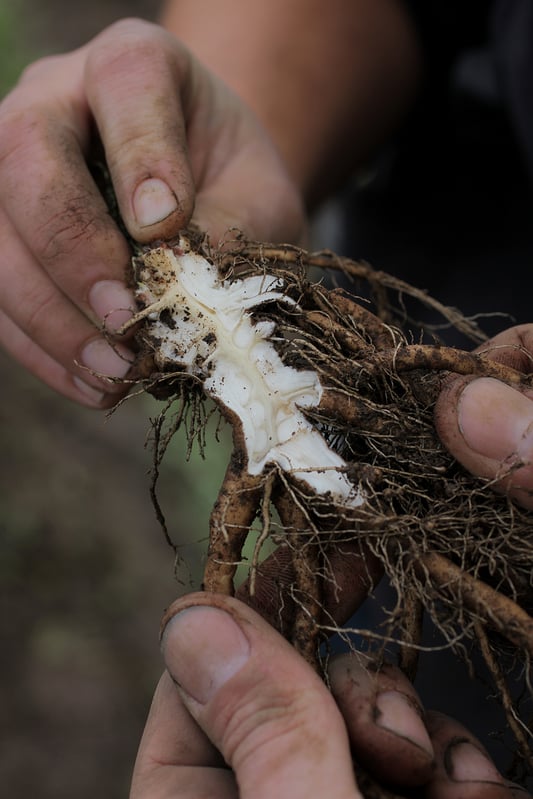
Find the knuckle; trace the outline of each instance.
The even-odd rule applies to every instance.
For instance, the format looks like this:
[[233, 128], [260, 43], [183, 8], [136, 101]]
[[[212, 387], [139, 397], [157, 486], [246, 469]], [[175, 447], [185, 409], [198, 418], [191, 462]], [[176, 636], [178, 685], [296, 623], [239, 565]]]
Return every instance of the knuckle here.
[[158, 26], [145, 21], [133, 18], [126, 18], [115, 22], [96, 38], [88, 53], [87, 60], [87, 72], [91, 78], [97, 80], [122, 69], [138, 68], [144, 64], [157, 60], [162, 51], [162, 45], [166, 40], [166, 35]]
[[241, 770], [247, 763], [252, 763], [267, 760], [269, 751], [277, 758], [290, 751], [294, 755], [295, 748], [306, 744], [313, 726], [308, 708], [316, 707], [317, 698], [309, 695], [309, 691], [296, 692], [273, 688], [269, 691], [262, 688], [261, 696], [255, 691], [241, 697], [226, 717], [221, 719], [223, 725], [222, 736], [222, 750], [226, 758], [235, 770]]
[[49, 327], [50, 318], [55, 316], [57, 311], [55, 294], [51, 291], [45, 294], [42, 291], [33, 293], [29, 290], [27, 298], [27, 315], [24, 321], [24, 331], [31, 341], [39, 342], [44, 330]]
[[0, 165], [11, 162], [14, 156], [18, 162], [17, 154], [27, 153], [28, 148], [35, 148], [42, 139], [48, 126], [46, 117], [39, 108], [31, 107], [0, 107]]
[[109, 39], [114, 42], [117, 37], [144, 37], [149, 30], [157, 29], [157, 26], [143, 19], [132, 16], [126, 16], [110, 24], [100, 35], [95, 41], [99, 39], [106, 41]]
[[48, 55], [40, 58], [32, 62], [23, 69], [17, 82], [17, 86], [25, 86], [30, 83], [38, 81], [40, 83], [51, 71], [55, 71], [57, 68], [62, 67], [65, 59], [65, 55]]
[[135, 126], [121, 130], [119, 146], [110, 147], [108, 152], [107, 161], [111, 174], [118, 177], [126, 176], [134, 186], [142, 180], [159, 175], [157, 171], [168, 169], [176, 181], [182, 184], [187, 184], [187, 191], [192, 194], [194, 189], [186, 167], [183, 163], [185, 156], [180, 158], [181, 154], [177, 144], [178, 136], [173, 137], [167, 132], [173, 130], [172, 121], [169, 120], [167, 127], [154, 126], [148, 130], [139, 128]]
[[[13, 108], [0, 115], [0, 173], [3, 179], [0, 189], [0, 195], [7, 197], [24, 179], [27, 196], [25, 214], [31, 207], [35, 210], [31, 226], [25, 221], [27, 239], [30, 247], [44, 266], [62, 257], [70, 255], [89, 243], [93, 250], [102, 239], [106, 244], [115, 231], [111, 217], [103, 210], [101, 197], [93, 183], [84, 183], [84, 175], [76, 173], [77, 163], [72, 143], [68, 137], [54, 127], [54, 122], [45, 110], [37, 108]], [[33, 180], [33, 197], [30, 202], [28, 187]]]
[[145, 172], [149, 175], [151, 170], [148, 164], [151, 153], [157, 152], [160, 147], [160, 139], [157, 135], [157, 130], [137, 126], [133, 126], [125, 130], [121, 130], [120, 145], [110, 150], [107, 159], [109, 168], [112, 172], [127, 168], [136, 167], [135, 171], [140, 173]]
[[71, 195], [58, 209], [55, 205], [53, 196], [43, 198], [43, 206], [54, 202], [54, 210], [45, 216], [45, 221], [36, 228], [34, 236], [34, 245], [42, 263], [47, 264], [71, 255], [91, 242], [100, 232], [100, 226], [98, 220], [93, 211], [92, 198], [88, 197], [86, 193], [80, 191], [78, 195]]

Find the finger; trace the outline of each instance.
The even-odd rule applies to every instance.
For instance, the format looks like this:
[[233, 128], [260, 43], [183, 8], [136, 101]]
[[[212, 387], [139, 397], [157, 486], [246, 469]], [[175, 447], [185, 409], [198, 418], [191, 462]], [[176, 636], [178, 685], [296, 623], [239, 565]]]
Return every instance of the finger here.
[[86, 71], [89, 100], [100, 131], [122, 215], [132, 236], [140, 241], [171, 237], [190, 221], [195, 201], [195, 185], [198, 192], [194, 222], [217, 242], [231, 228], [239, 228], [252, 238], [295, 240], [302, 234], [304, 216], [300, 199], [275, 148], [258, 122], [229, 89], [207, 73], [179, 42], [158, 27], [131, 20], [114, 25], [97, 39], [89, 54]]
[[333, 658], [328, 669], [332, 692], [343, 715], [349, 734], [355, 760], [367, 769], [380, 782], [405, 788], [423, 785], [430, 778], [433, 768], [433, 748], [424, 723], [424, 714], [420, 700], [412, 685], [399, 670], [391, 666], [385, 666], [378, 672], [356, 652]]
[[426, 799], [526, 799], [529, 795], [525, 790], [505, 780], [495, 767], [483, 746], [459, 723], [441, 714], [432, 712], [427, 714], [426, 723], [435, 749], [436, 763], [435, 771], [425, 790]]
[[[113, 319], [109, 316], [117, 309], [128, 309], [131, 316], [132, 296], [124, 284], [131, 257], [128, 246], [112, 219], [85, 163], [85, 150], [88, 145], [89, 119], [81, 114], [79, 96], [66, 102], [78, 84], [64, 86], [65, 74], [77, 66], [71, 55], [44, 67], [43, 86], [35, 77], [37, 68], [0, 107], [0, 202], [10, 219], [12, 228], [5, 228], [4, 218], [1, 223], [3, 243], [13, 237], [13, 228], [26, 248], [55, 284], [88, 319], [100, 322], [106, 319], [108, 327], [118, 327], [123, 317]], [[65, 94], [61, 101], [51, 97], [45, 106], [42, 100], [43, 89], [49, 82], [54, 91]]]
[[[321, 622], [326, 625], [335, 624], [342, 625], [350, 618], [366, 599], [371, 591], [378, 583], [383, 573], [382, 564], [359, 542], [347, 542], [336, 545], [328, 555], [328, 575], [323, 584], [323, 601], [324, 611]], [[295, 572], [293, 564], [294, 553], [288, 546], [282, 545], [258, 567], [253, 594], [251, 594], [251, 583], [248, 579], [238, 588], [237, 597], [253, 608], [277, 630], [286, 635], [292, 628], [298, 605], [293, 598], [293, 593], [289, 588], [295, 584]]]
[[165, 799], [195, 799], [199, 796], [215, 796], [219, 799], [237, 799], [237, 791], [234, 778], [209, 740], [194, 721], [181, 700], [171, 677], [165, 671], [157, 687], [140, 744], [133, 774], [130, 799], [151, 799], [155, 796]]
[[158, 26], [136, 20], [124, 20], [110, 27], [95, 40], [88, 53], [85, 76], [89, 103], [96, 120], [123, 219], [134, 240], [146, 242], [174, 235], [189, 222], [194, 205], [195, 187], [189, 163], [185, 111], [182, 107], [181, 98], [192, 102], [193, 84], [193, 63], [184, 47]]
[[[34, 259], [0, 211], [0, 248], [3, 254], [3, 289], [0, 299], [0, 307], [3, 317], [0, 333], [0, 341], [10, 353], [50, 385], [71, 398], [84, 401], [79, 393], [85, 393], [85, 404], [101, 405], [106, 403], [108, 395], [123, 393], [124, 389], [120, 383], [116, 384], [112, 380], [124, 378], [131, 365], [133, 355], [124, 344], [107, 342], [98, 332], [94, 325], [79, 311], [57, 287]], [[47, 357], [40, 359], [42, 352]]]
[[503, 363], [518, 371], [528, 374], [533, 373], [533, 324], [526, 324], [513, 327], [503, 331], [478, 347], [475, 351], [483, 354], [487, 357], [498, 362]]
[[[435, 406], [435, 424], [442, 442], [463, 466], [474, 474], [494, 482], [495, 489], [506, 493], [525, 507], [533, 509], [533, 391], [529, 389], [518, 390], [492, 378], [459, 377], [446, 382]], [[531, 373], [533, 364], [533, 324], [513, 328], [497, 336], [478, 350], [490, 357], [525, 373]]]
[[184, 702], [192, 715], [235, 772], [241, 798], [268, 799], [273, 796], [290, 799], [326, 795], [332, 799], [339, 797], [361, 797], [355, 785], [347, 735], [341, 716], [329, 691], [310, 667], [281, 636], [247, 606], [234, 599], [217, 595], [195, 594], [178, 601], [167, 611], [162, 642], [166, 667], [178, 684]]
[[131, 355], [123, 345], [111, 346], [98, 335], [93, 323], [101, 322], [111, 331], [131, 315], [132, 296], [123, 283], [129, 256], [127, 245], [109, 216], [107, 209], [87, 170], [80, 147], [84, 136], [78, 102], [61, 106], [60, 119], [41, 108], [41, 85], [35, 90], [36, 76], [43, 74], [61, 87], [71, 66], [72, 80], [76, 85], [76, 61], [69, 57], [37, 64], [23, 80], [21, 88], [0, 107], [0, 202], [9, 208], [9, 216], [0, 212], [0, 247], [2, 252], [4, 289], [0, 301], [2, 317], [0, 340], [7, 350], [52, 386], [70, 398], [93, 406], [106, 407], [111, 404], [109, 397], [124, 392], [123, 387], [99, 379], [98, 374], [121, 379], [130, 367]]
[[100, 408], [111, 407], [116, 401], [116, 395], [108, 395], [103, 391], [90, 385], [70, 372], [54, 360], [36, 344], [23, 333], [5, 314], [0, 311], [0, 343], [7, 353], [27, 369], [57, 392], [74, 401], [92, 408]]

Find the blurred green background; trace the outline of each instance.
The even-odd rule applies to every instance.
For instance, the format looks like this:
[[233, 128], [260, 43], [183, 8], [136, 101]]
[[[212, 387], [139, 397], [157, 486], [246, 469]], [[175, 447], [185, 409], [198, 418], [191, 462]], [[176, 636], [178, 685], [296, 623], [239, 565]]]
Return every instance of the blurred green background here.
[[[174, 540], [182, 542], [185, 566], [174, 576], [174, 552], [167, 546], [151, 506], [149, 494], [150, 447], [144, 448], [151, 418], [162, 409], [156, 402], [141, 396], [125, 403], [110, 417], [77, 407], [54, 394], [0, 353], [0, 542], [0, 784], [11, 799], [91, 799], [95, 796], [117, 799], [127, 796], [132, 765], [152, 693], [161, 670], [158, 648], [158, 625], [163, 610], [177, 595], [198, 586], [209, 513], [227, 462], [228, 445], [210, 437], [206, 462], [195, 452], [189, 464], [184, 463], [185, 442], [178, 437], [163, 465], [160, 496]], [[156, 18], [158, 2], [105, 0], [82, 4], [73, 0], [0, 0], [0, 88], [3, 95], [13, 85], [22, 68], [36, 57], [77, 47], [112, 21], [126, 14]]]

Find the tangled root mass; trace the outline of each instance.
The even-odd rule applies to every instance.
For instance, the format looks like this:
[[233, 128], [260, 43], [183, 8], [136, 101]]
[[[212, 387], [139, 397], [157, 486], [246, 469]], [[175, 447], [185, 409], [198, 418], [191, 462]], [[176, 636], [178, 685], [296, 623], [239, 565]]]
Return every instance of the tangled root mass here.
[[[163, 347], [162, 325], [173, 331], [177, 322], [163, 296], [167, 287], [157, 286], [147, 249], [134, 258], [140, 311], [131, 324], [139, 322], [137, 376], [154, 395], [167, 399], [169, 426], [164, 435], [159, 420], [158, 462], [171, 435], [189, 411], [202, 427], [204, 401], [210, 396], [233, 426], [234, 451], [212, 515], [204, 585], [206, 590], [232, 593], [235, 572], [252, 527], [256, 540], [247, 589], [252, 595], [261, 573], [260, 546], [272, 536], [291, 562], [291, 584], [278, 586], [284, 611], [271, 617], [307, 659], [317, 665], [319, 642], [336, 628], [335, 613], [325, 599], [336, 596], [336, 574], [331, 567], [332, 553], [344, 547], [362, 556], [368, 565], [367, 586], [369, 591], [384, 572], [398, 597], [379, 630], [362, 631], [372, 649], [379, 642], [400, 641], [399, 663], [412, 678], [415, 671], [423, 616], [428, 615], [452, 647], [463, 656], [477, 648], [486, 664], [516, 740], [516, 776], [532, 775], [530, 658], [533, 654], [533, 598], [531, 513], [515, 505], [488, 482], [469, 475], [442, 446], [435, 431], [432, 408], [449, 373], [489, 375], [518, 386], [531, 384], [530, 378], [487, 357], [431, 343], [413, 331], [405, 306], [433, 307], [447, 323], [479, 343], [483, 337], [476, 325], [396, 278], [326, 252], [312, 255], [294, 247], [272, 247], [236, 238], [214, 252], [204, 237], [189, 233], [191, 247], [214, 268], [221, 286], [234, 289], [252, 277], [265, 280], [263, 298], [241, 310], [265, 335], [283, 367], [317, 376], [321, 388], [313, 402], [295, 404], [294, 409], [322, 439], [333, 456], [332, 465], [363, 501], [350, 501], [306, 477], [305, 464], [292, 469], [290, 459], [267, 457], [259, 470], [250, 470], [250, 453], [242, 419], [226, 398], [209, 389], [217, 356], [217, 331], [203, 337], [203, 348], [188, 365]], [[512, 695], [501, 660], [519, 663], [526, 688], [519, 704]], [[370, 289], [373, 304], [353, 298], [361, 282]], [[182, 255], [184, 239], [161, 248]], [[325, 287], [337, 281], [343, 288]]]

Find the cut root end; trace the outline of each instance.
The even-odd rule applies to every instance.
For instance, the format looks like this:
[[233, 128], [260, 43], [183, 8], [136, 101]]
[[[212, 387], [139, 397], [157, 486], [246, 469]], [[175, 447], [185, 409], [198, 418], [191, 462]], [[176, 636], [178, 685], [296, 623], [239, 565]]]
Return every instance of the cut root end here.
[[[533, 652], [533, 620], [525, 608], [533, 607], [531, 516], [461, 469], [440, 443], [433, 423], [433, 407], [446, 374], [489, 376], [515, 386], [531, 387], [532, 378], [493, 359], [491, 353], [475, 354], [437, 344], [421, 343], [421, 333], [405, 334], [396, 323], [406, 319], [405, 298], [441, 316], [441, 320], [478, 343], [484, 338], [476, 324], [398, 279], [330, 253], [310, 254], [296, 248], [254, 244], [238, 239], [216, 254], [204, 240], [196, 239], [197, 253], [208, 265], [191, 284], [198, 288], [202, 273], [208, 281], [200, 311], [213, 327], [203, 328], [204, 320], [192, 322], [182, 305], [161, 300], [161, 285], [150, 286], [157, 259], [139, 257], [145, 301], [148, 285], [152, 298], [122, 330], [138, 325], [139, 359], [158, 366], [144, 381], [150, 390], [188, 406], [209, 396], [233, 426], [235, 449], [211, 517], [209, 548], [204, 578], [205, 590], [233, 594], [235, 573], [252, 525], [259, 523], [248, 588], [252, 601], [262, 578], [261, 547], [273, 535], [289, 555], [291, 582], [277, 584], [278, 620], [291, 608], [291, 624], [282, 629], [307, 660], [319, 668], [319, 647], [331, 616], [327, 597], [334, 596], [338, 581], [330, 553], [345, 546], [355, 547], [384, 570], [397, 594], [396, 606], [390, 609], [383, 630], [368, 631], [368, 640], [400, 640], [399, 666], [412, 679], [416, 671], [423, 617], [427, 614], [458, 654], [474, 645], [481, 653], [508, 718], [524, 768], [531, 770], [531, 728], [521, 709], [531, 698], [529, 666]], [[237, 358], [216, 384], [217, 362], [237, 340], [251, 353], [263, 353], [261, 401], [247, 372], [257, 368]], [[499, 657], [510, 650], [523, 664], [526, 703], [513, 701]], [[251, 327], [233, 327], [227, 335], [219, 332], [216, 303], [208, 298], [223, 295], [227, 315], [245, 286], [241, 309], [235, 318], [251, 320]], [[309, 279], [310, 267], [325, 269], [343, 283], [342, 289], [330, 289]], [[372, 310], [354, 299], [349, 289], [358, 281], [367, 285], [374, 300]], [[298, 387], [280, 404], [282, 369]], [[172, 269], [178, 269], [183, 246], [172, 250]], [[178, 346], [169, 334], [181, 326], [186, 331]], [[257, 452], [266, 452], [263, 461], [254, 460]], [[323, 462], [309, 461], [320, 451]], [[238, 373], [240, 384], [228, 388]]]

